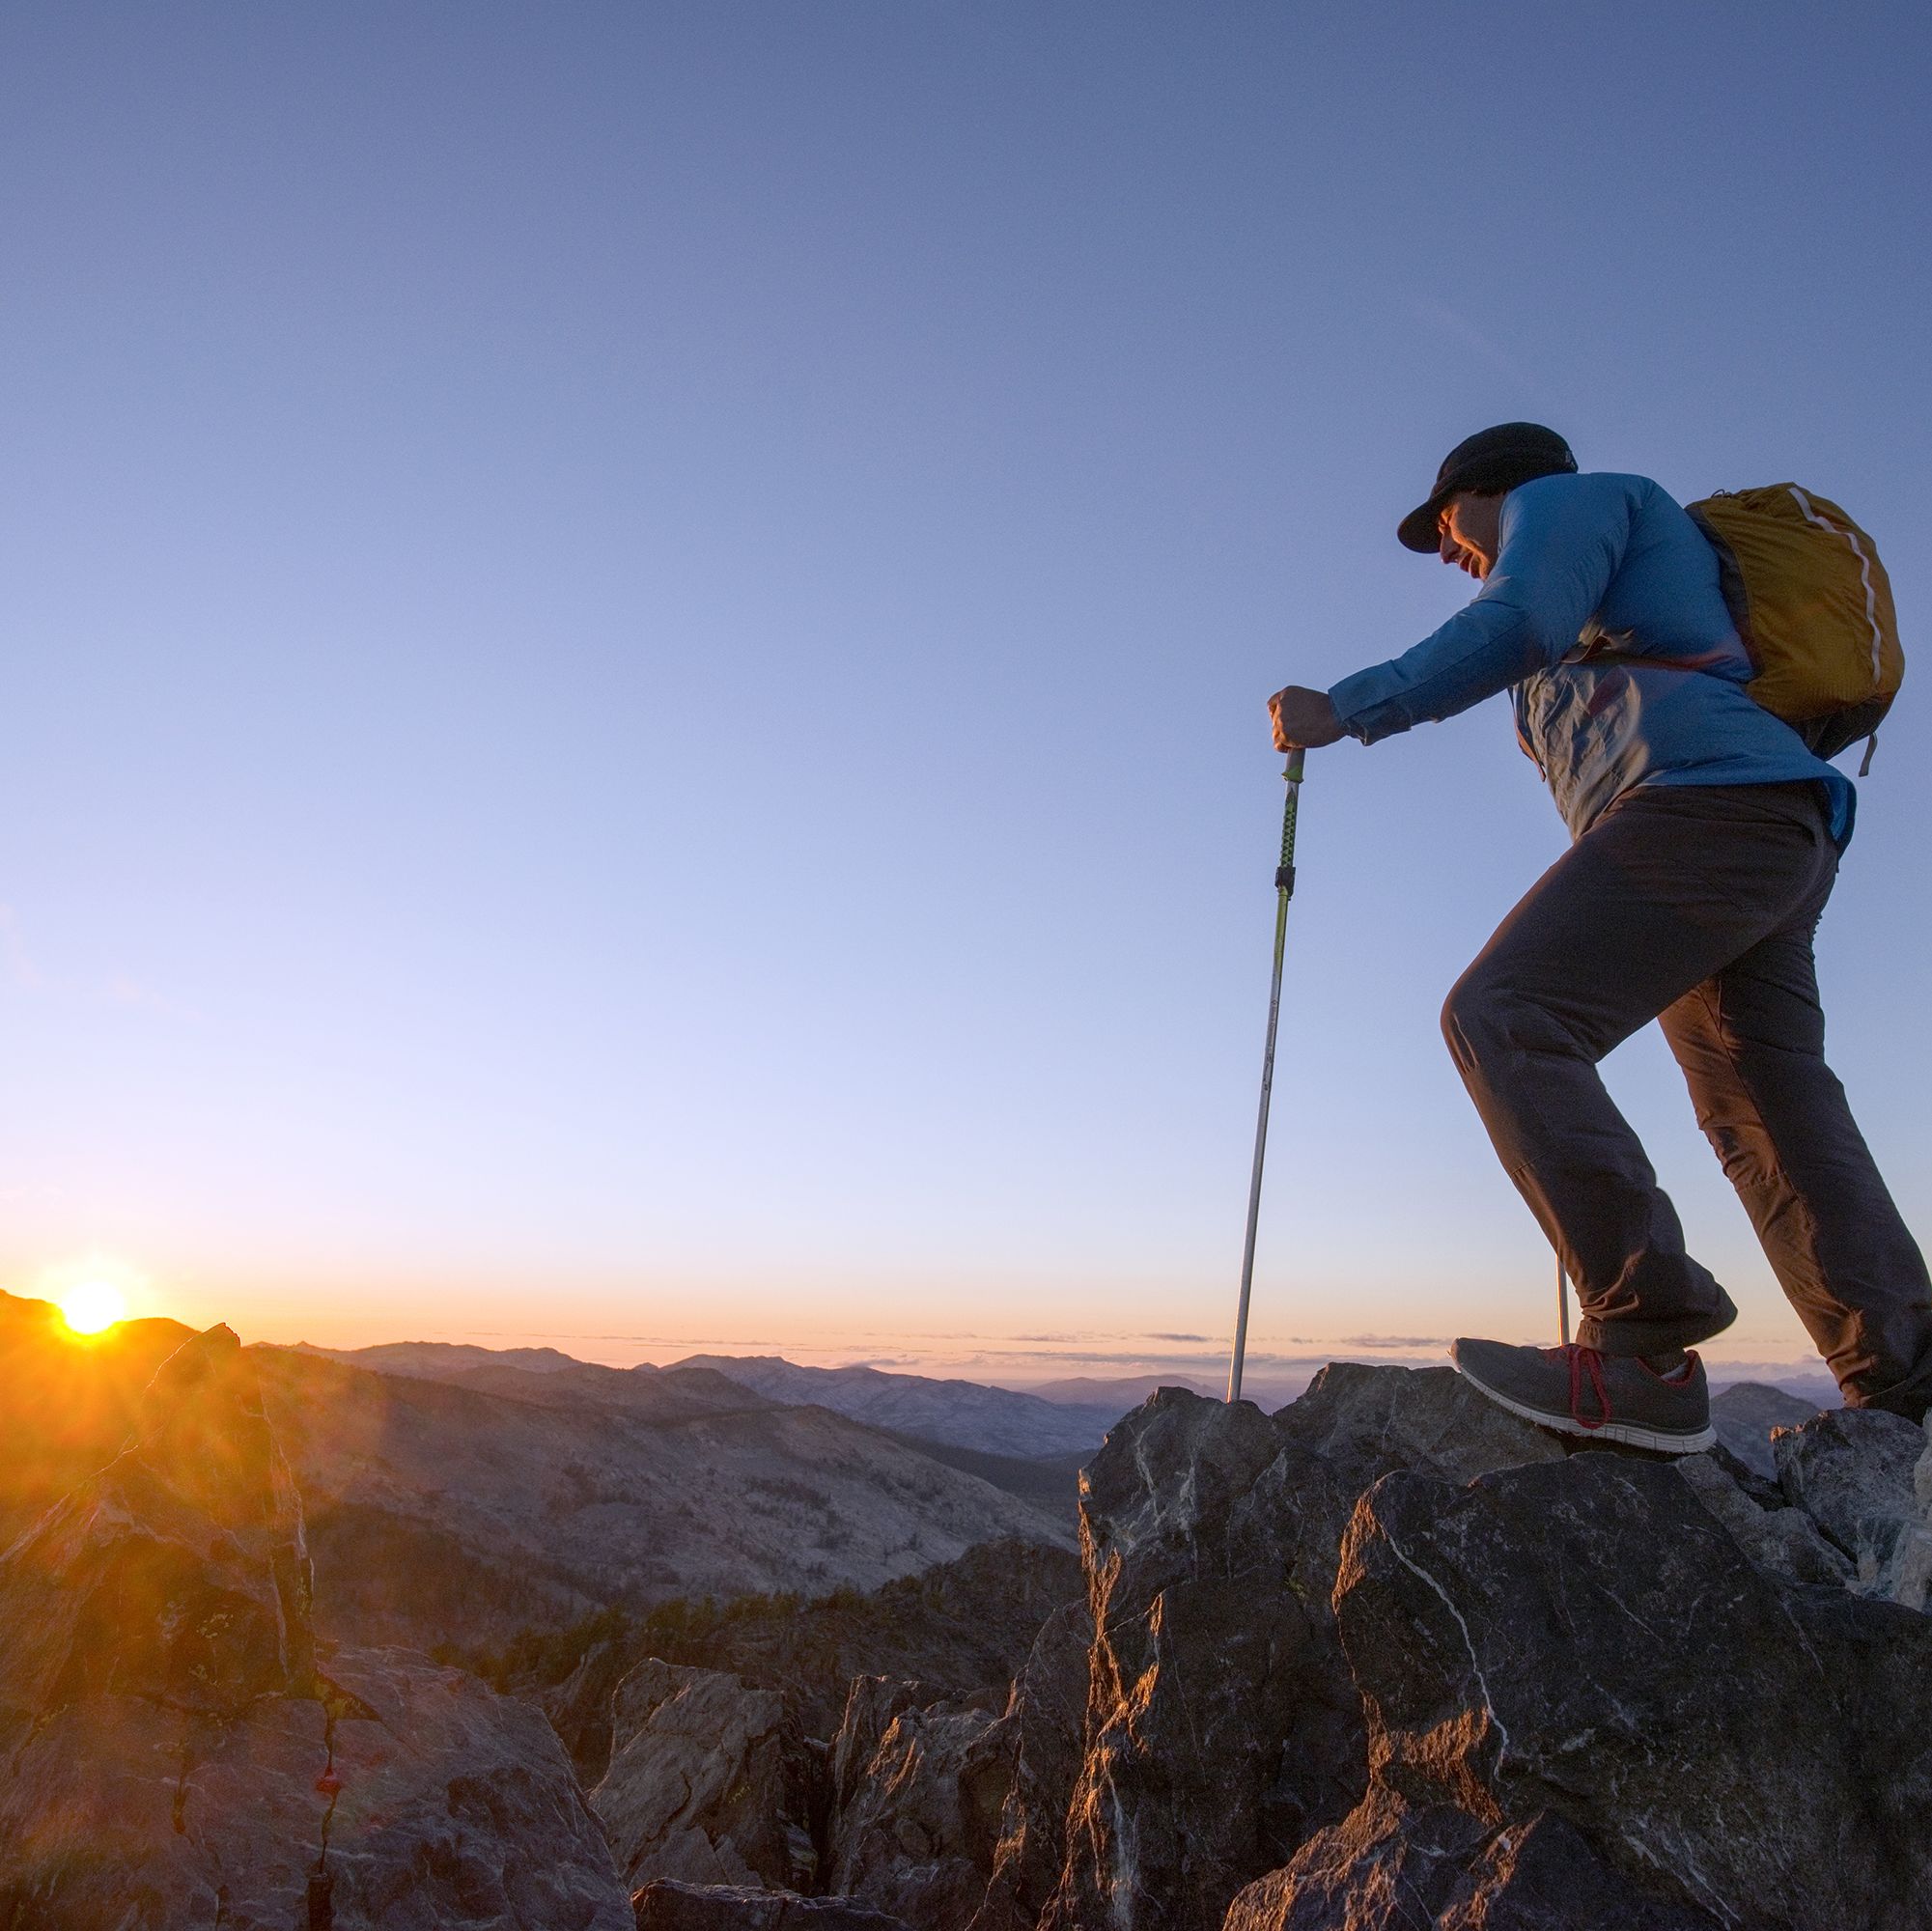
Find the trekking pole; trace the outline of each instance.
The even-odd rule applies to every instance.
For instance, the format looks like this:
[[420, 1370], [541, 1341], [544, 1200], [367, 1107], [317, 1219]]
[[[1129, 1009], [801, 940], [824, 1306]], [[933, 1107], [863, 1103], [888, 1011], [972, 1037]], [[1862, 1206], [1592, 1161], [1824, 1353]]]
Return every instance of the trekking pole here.
[[1272, 982], [1261, 1089], [1246, 1228], [1239, 1303], [1231, 1359], [1227, 1399], [1230, 1404], [1240, 1399], [1254, 1259], [1281, 990], [1288, 907], [1295, 883], [1294, 853], [1300, 788], [1302, 780], [1305, 751], [1299, 746], [1289, 754], [1284, 774], [1286, 789], [1279, 865], [1275, 877], [1277, 899]]
[[1559, 1328], [1562, 1344], [1566, 1347], [1570, 1345], [1571, 1333], [1566, 1272], [1560, 1253], [1556, 1257], [1556, 1289], [1559, 1316]]

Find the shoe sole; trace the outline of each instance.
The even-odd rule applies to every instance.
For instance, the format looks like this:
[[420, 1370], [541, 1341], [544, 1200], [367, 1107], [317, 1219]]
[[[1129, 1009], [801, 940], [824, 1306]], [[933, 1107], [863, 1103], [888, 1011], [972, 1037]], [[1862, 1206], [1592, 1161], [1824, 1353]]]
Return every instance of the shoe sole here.
[[1694, 1432], [1666, 1431], [1615, 1419], [1590, 1427], [1568, 1415], [1556, 1415], [1535, 1410], [1498, 1391], [1459, 1364], [1457, 1372], [1487, 1399], [1510, 1413], [1546, 1430], [1586, 1440], [1610, 1441], [1679, 1456], [1706, 1451], [1717, 1444], [1716, 1427], [1709, 1424]]

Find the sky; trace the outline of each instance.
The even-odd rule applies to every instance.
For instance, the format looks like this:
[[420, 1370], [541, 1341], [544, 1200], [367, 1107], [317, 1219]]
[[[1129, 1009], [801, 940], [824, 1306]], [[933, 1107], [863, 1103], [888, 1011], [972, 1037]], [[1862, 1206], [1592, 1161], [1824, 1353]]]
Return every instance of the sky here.
[[[1921, 7], [1760, 4], [1315, 8], [1117, 0], [121, 6], [28, 0], [0, 17], [0, 501], [7, 566], [0, 658], [0, 1285], [20, 1294], [108, 1272], [148, 1310], [268, 1340], [544, 1342], [616, 1362], [721, 1348], [1023, 1379], [1159, 1365], [1213, 1374], [1233, 1317], [1269, 976], [1281, 784], [1264, 700], [1397, 655], [1457, 608], [1470, 585], [1392, 539], [1451, 443], [1491, 421], [1551, 422], [1590, 467], [1647, 473], [1679, 497], [1791, 478], [1845, 505], [1879, 541], [1912, 658], [1932, 595], [1925, 316], [1932, 311], [1932, 17]], [[1429, 1356], [1456, 1332], [1554, 1339], [1553, 1260], [1495, 1160], [1439, 1040], [1442, 993], [1567, 836], [1496, 698], [1449, 724], [1308, 760], [1249, 1359], [1392, 1346]], [[1834, 1062], [1909, 1221], [1932, 1235], [1928, 715], [1916, 672], [1888, 726], [1819, 948]], [[1653, 1029], [1605, 1068], [1741, 1320], [1712, 1357], [1777, 1362], [1807, 1352]]]

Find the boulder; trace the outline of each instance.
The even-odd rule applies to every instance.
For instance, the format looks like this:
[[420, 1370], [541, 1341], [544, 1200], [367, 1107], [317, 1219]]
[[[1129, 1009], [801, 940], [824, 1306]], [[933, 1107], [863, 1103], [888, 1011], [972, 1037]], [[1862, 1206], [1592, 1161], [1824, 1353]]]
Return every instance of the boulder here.
[[[1559, 1465], [1507, 1469], [1461, 1488], [1420, 1471], [1390, 1474], [1365, 1497], [1351, 1528], [1335, 1595], [1340, 1637], [1367, 1713], [1371, 1788], [1354, 1816], [1306, 1843], [1283, 1871], [1243, 1894], [1228, 1921], [1241, 1929], [1476, 1924], [1778, 1927], [1776, 1931], [1902, 1931], [1932, 1921], [1932, 1855], [1921, 1830], [1932, 1770], [1932, 1622], [1891, 1605], [1782, 1581], [1752, 1564], [1671, 1466], [1590, 1453]], [[1512, 1877], [1526, 1834], [1549, 1831], [1548, 1878]], [[1569, 1920], [1531, 1899], [1555, 1886], [1589, 1900]]]
[[622, 1679], [612, 1699], [610, 1767], [590, 1797], [627, 1883], [634, 1888], [653, 1878], [673, 1878], [699, 1885], [758, 1886], [796, 1890], [815, 1888], [819, 1861], [811, 1828], [819, 1766], [775, 1692], [748, 1688], [726, 1672], [673, 1665], [648, 1658]]
[[[913, 1927], [850, 1898], [824, 1896], [806, 1898], [794, 1893], [729, 1887], [699, 1887], [669, 1880], [656, 1880], [639, 1889], [633, 1899], [635, 1931], [913, 1931]], [[940, 1931], [937, 1925], [920, 1931]]]
[[1796, 1427], [1779, 1430], [1772, 1441], [1778, 1480], [1787, 1501], [1806, 1510], [1825, 1535], [1855, 1559], [1866, 1524], [1916, 1519], [1919, 1513], [1914, 1476], [1927, 1444], [1923, 1428], [1897, 1415], [1872, 1409], [1840, 1409], [1821, 1413]]
[[317, 1663], [301, 1508], [236, 1337], [221, 1327], [188, 1340], [159, 1367], [137, 1408], [129, 1444], [106, 1469], [54, 1506], [0, 1557], [0, 1743], [11, 1774], [0, 1781], [0, 1921], [12, 1931], [73, 1931], [222, 1923], [238, 1931], [419, 1931], [467, 1921], [501, 1931], [620, 1931], [631, 1921], [626, 1894], [556, 1740], [536, 1712], [503, 1700], [474, 1679], [403, 1652], [340, 1651]]
[[1772, 1443], [1781, 1490], [1851, 1561], [1854, 1587], [1922, 1610], [1932, 1571], [1932, 1535], [1918, 1490], [1917, 1473], [1927, 1452], [1926, 1431], [1919, 1425], [1882, 1411], [1843, 1409], [1824, 1412], [1796, 1427], [1777, 1431]]

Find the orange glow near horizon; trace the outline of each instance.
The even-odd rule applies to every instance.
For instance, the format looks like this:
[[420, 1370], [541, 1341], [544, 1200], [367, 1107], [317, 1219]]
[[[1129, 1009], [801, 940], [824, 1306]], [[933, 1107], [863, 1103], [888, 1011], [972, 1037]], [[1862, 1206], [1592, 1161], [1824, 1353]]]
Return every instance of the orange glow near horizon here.
[[42, 1273], [36, 1294], [58, 1309], [70, 1339], [98, 1342], [128, 1318], [133, 1305], [145, 1294], [146, 1281], [138, 1272], [117, 1258], [96, 1252], [80, 1256], [48, 1269]]
[[127, 1311], [126, 1297], [118, 1287], [108, 1281], [94, 1279], [79, 1282], [63, 1292], [57, 1303], [67, 1327], [74, 1335], [84, 1338], [97, 1338], [126, 1319]]

